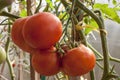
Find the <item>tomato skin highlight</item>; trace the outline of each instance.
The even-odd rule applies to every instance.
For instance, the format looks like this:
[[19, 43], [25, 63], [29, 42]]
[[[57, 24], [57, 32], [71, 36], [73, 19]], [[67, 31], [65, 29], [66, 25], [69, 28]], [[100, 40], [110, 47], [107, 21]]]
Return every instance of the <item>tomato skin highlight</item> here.
[[46, 50], [42, 51], [44, 50], [40, 51], [35, 51], [37, 52], [33, 53], [32, 58], [32, 64], [33, 68], [37, 71], [36, 72], [40, 73], [40, 74], [45, 76], [49, 76], [57, 74], [60, 70], [59, 58], [56, 52], [52, 51], [52, 49], [48, 50]]
[[89, 48], [84, 46], [85, 45], [81, 45], [78, 47], [74, 48], [70, 50], [63, 56], [62, 61], [62, 71], [66, 74], [70, 76], [80, 76], [87, 73], [93, 69], [95, 65], [96, 61], [96, 59], [94, 53]]
[[25, 41], [22, 34], [22, 30], [25, 23], [27, 19], [28, 18], [20, 18], [16, 20], [13, 24], [11, 32], [11, 37], [13, 42], [20, 48], [24, 51], [28, 52], [32, 52], [31, 51], [33, 48], [28, 45]]
[[55, 45], [56, 41], [57, 43], [60, 38], [62, 34], [62, 25], [60, 20], [59, 19], [59, 18], [52, 14], [47, 12], [41, 12], [39, 13], [38, 13], [30, 17], [29, 18], [25, 24], [23, 30], [23, 36], [25, 40], [31, 47], [36, 48], [43, 49], [47, 49], [54, 45]]

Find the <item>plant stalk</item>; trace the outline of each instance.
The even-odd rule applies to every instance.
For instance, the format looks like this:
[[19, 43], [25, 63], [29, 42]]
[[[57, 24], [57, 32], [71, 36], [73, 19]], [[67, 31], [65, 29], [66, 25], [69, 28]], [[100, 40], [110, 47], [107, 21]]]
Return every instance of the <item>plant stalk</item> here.
[[[6, 55], [7, 55], [6, 60], [10, 71], [11, 79], [11, 80], [15, 80], [15, 76], [13, 68], [9, 57], [9, 51], [8, 53], [9, 49], [10, 39], [10, 37], [8, 37], [7, 40], [5, 47]], [[8, 28], [8, 33], [10, 33], [10, 24]]]

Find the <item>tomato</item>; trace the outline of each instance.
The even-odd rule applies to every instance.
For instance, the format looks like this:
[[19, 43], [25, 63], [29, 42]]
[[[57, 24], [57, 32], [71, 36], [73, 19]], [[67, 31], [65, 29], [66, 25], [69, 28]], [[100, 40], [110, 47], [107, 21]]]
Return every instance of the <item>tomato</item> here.
[[66, 74], [72, 76], [80, 76], [87, 73], [93, 69], [95, 65], [96, 61], [95, 55], [94, 54], [91, 49], [88, 49], [90, 48], [83, 46], [85, 45], [81, 45], [78, 47], [74, 48], [70, 50], [63, 56], [62, 61], [62, 71]]
[[59, 58], [55, 51], [54, 52], [54, 48], [50, 48], [52, 49], [42, 50], [43, 51], [40, 50], [33, 53], [32, 58], [32, 65], [33, 67], [36, 71], [37, 72], [41, 74], [42, 75], [49, 76], [57, 74], [60, 70], [59, 63]]
[[30, 52], [32, 51], [30, 50], [34, 49], [28, 45], [25, 41], [23, 37], [22, 32], [23, 26], [25, 22], [27, 19], [28, 18], [21, 18], [17, 19], [14, 23], [12, 27], [11, 33], [12, 41], [20, 48], [25, 51]]
[[62, 34], [62, 25], [60, 20], [59, 19], [59, 18], [52, 14], [47, 12], [41, 12], [39, 13], [38, 13], [28, 18], [28, 19], [25, 24], [23, 28], [23, 36], [25, 40], [30, 46], [34, 48], [45, 49], [49, 48], [55, 44], [60, 38]]
[[5, 61], [6, 61], [6, 53], [4, 49], [0, 46], [0, 64]]

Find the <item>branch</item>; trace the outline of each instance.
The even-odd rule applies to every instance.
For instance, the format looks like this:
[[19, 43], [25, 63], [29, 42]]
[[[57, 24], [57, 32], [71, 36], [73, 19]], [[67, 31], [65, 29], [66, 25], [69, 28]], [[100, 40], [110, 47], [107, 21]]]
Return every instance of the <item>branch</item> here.
[[9, 13], [5, 11], [1, 11], [0, 14], [0, 16], [4, 16], [17, 19], [17, 18], [21, 18], [20, 17]]
[[39, 12], [40, 7], [42, 2], [42, 0], [40, 0], [38, 5], [35, 11], [35, 13]]

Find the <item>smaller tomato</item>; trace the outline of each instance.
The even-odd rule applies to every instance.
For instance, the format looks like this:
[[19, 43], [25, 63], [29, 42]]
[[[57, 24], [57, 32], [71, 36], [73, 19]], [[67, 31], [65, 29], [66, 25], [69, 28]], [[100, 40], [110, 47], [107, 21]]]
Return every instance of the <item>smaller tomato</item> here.
[[0, 46], [0, 64], [6, 60], [6, 53], [4, 49]]
[[94, 54], [91, 49], [88, 49], [90, 48], [83, 46], [85, 45], [81, 45], [78, 47], [74, 48], [70, 50], [68, 50], [68, 52], [63, 56], [62, 61], [62, 71], [66, 74], [72, 76], [80, 76], [87, 73], [93, 69], [95, 65], [96, 59]]
[[32, 58], [32, 65], [35, 70], [42, 75], [49, 76], [57, 74], [60, 70], [59, 63], [59, 59], [57, 54], [54, 50], [54, 48], [52, 48], [50, 49], [44, 50], [40, 51], [40, 50], [33, 53]]

